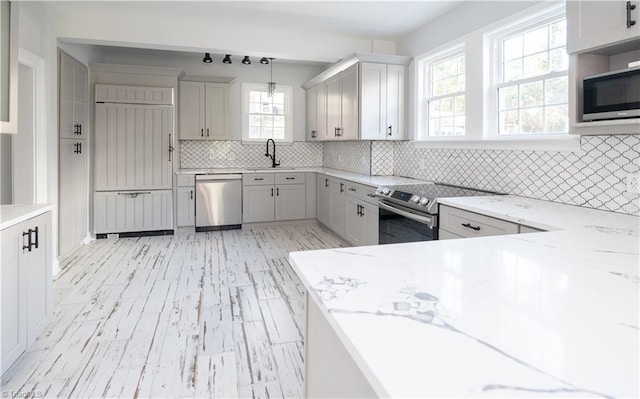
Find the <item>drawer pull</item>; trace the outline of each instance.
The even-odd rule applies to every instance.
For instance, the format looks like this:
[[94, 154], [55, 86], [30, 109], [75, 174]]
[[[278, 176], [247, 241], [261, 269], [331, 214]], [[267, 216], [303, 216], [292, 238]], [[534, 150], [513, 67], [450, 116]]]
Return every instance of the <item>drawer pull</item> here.
[[376, 196], [374, 194], [368, 193], [367, 194], [368, 197], [376, 198]]
[[139, 196], [137, 195], [151, 194], [150, 190], [146, 192], [126, 192], [124, 193], [120, 192], [116, 194], [119, 195], [125, 195], [129, 196], [133, 199], [137, 198]]
[[294, 180], [297, 178], [293, 177], [286, 177], [286, 180]]
[[257, 181], [261, 181], [265, 179], [263, 178], [255, 178], [252, 180]]
[[351, 187], [349, 187], [348, 190], [354, 192], [356, 191], [356, 189]]
[[462, 223], [461, 225], [464, 227], [469, 228], [476, 231], [482, 230], [480, 226], [474, 226], [469, 223]]

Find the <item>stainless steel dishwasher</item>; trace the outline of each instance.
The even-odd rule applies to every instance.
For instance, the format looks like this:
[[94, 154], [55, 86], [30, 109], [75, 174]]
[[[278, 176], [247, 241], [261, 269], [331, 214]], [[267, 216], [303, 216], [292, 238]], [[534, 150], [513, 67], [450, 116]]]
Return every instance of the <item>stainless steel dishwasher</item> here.
[[208, 174], [206, 175], [196, 175], [195, 221], [195, 225], [196, 231], [240, 229], [242, 221], [242, 174]]

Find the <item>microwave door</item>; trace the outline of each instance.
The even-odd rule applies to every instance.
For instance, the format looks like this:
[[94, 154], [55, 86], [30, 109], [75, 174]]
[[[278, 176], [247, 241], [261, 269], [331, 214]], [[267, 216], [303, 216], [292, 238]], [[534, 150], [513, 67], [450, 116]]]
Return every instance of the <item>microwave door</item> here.
[[617, 119], [634, 118], [640, 116], [640, 70], [632, 70], [623, 72], [609, 74], [587, 78], [583, 81], [583, 103], [584, 111], [583, 120], [588, 121], [596, 120]]

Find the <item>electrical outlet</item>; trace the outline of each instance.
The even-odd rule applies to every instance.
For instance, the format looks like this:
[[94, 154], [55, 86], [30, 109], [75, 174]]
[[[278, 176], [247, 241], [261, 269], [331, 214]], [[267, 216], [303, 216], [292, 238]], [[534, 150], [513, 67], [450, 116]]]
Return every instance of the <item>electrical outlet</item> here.
[[630, 193], [640, 193], [639, 181], [640, 179], [640, 173], [628, 173], [626, 179], [626, 191]]
[[214, 160], [217, 159], [217, 153], [215, 149], [210, 149], [209, 152], [209, 158], [210, 160]]

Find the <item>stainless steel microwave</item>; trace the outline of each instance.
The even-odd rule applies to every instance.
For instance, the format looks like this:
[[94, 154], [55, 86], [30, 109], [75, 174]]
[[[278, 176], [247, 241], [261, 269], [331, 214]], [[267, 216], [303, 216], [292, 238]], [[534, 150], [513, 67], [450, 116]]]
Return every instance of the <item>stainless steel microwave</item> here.
[[640, 117], [640, 67], [638, 67], [591, 76], [584, 78], [583, 85], [583, 105], [584, 109], [583, 116], [584, 121], [606, 120], [636, 118]]

